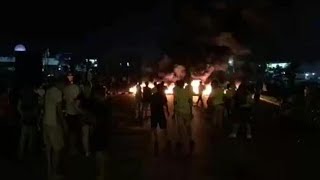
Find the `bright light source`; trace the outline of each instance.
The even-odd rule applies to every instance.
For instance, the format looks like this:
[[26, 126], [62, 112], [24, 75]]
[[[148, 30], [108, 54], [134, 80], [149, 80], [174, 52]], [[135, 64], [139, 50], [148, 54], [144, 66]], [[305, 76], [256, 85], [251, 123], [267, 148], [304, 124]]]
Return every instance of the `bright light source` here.
[[26, 50], [25, 46], [21, 44], [19, 44], [15, 46], [14, 51], [17, 52], [25, 52]]
[[58, 70], [61, 71], [61, 67], [59, 67]]
[[[193, 80], [191, 83], [192, 89], [195, 94], [198, 94], [199, 92], [199, 90], [200, 80]], [[165, 94], [173, 94], [173, 90], [175, 86], [174, 83], [169, 84], [171, 85], [165, 84], [167, 87], [166, 91], [165, 89]], [[212, 88], [210, 84], [206, 84], [205, 87], [204, 92], [203, 90], [203, 95], [205, 95], [207, 96], [211, 94], [212, 90]], [[130, 92], [134, 94], [137, 92], [136, 85], [129, 89], [129, 93]], [[151, 89], [154, 88], [154, 84], [150, 83], [149, 86]], [[146, 86], [145, 83], [142, 83], [141, 86], [142, 88]], [[184, 87], [184, 89], [187, 85], [185, 82]]]
[[309, 73], [305, 73], [305, 76], [309, 77], [307, 76], [311, 75]]
[[122, 66], [122, 63], [120, 63], [120, 66]]
[[267, 66], [269, 68], [277, 68], [279, 66], [281, 68], [285, 68], [289, 66], [289, 63], [268, 63]]
[[284, 72], [282, 72], [282, 74], [287, 74]]
[[97, 59], [89, 59], [89, 61], [93, 64], [97, 62]]
[[130, 65], [130, 63], [128, 61], [127, 64], [128, 68]]
[[233, 66], [234, 62], [234, 60], [232, 56], [229, 58], [228, 64], [232, 66]]
[[315, 74], [316, 73], [312, 73], [313, 77]]
[[95, 64], [92, 66], [97, 67], [98, 67], [98, 64]]

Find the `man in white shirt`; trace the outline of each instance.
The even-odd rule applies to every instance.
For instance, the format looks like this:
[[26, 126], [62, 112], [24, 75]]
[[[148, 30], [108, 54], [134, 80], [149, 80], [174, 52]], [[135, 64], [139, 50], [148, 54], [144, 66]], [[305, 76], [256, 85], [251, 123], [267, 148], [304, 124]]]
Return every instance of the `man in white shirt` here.
[[65, 87], [63, 91], [64, 98], [66, 105], [65, 109], [66, 117], [66, 121], [68, 128], [69, 141], [70, 149], [71, 152], [75, 152], [75, 147], [76, 143], [80, 141], [81, 137], [81, 124], [79, 116], [79, 106], [78, 108], [79, 102], [78, 97], [80, 93], [80, 89], [78, 85], [71, 83]]
[[63, 83], [59, 80], [55, 80], [53, 86], [48, 89], [45, 95], [44, 118], [43, 123], [43, 127], [44, 139], [46, 146], [48, 165], [48, 177], [51, 178], [56, 175], [57, 177], [58, 169], [61, 159], [61, 151], [64, 147], [63, 130], [64, 124], [62, 111], [61, 107], [62, 97], [62, 92], [59, 90], [62, 89]]

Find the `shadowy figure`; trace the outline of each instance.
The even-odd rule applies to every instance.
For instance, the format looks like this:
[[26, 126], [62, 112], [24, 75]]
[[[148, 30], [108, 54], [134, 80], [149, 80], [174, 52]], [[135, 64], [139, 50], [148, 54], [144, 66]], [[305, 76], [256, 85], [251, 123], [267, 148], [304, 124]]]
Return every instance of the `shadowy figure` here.
[[165, 117], [169, 117], [169, 112], [167, 99], [165, 93], [164, 93], [161, 85], [160, 84], [156, 86], [157, 90], [157, 92], [152, 95], [151, 98], [151, 106], [150, 104], [151, 112], [151, 126], [154, 142], [154, 149], [155, 155], [158, 155], [158, 138], [157, 127], [159, 124], [160, 129], [164, 131], [165, 137], [167, 141], [167, 145], [170, 143], [168, 139], [167, 126], [167, 118]]
[[204, 84], [202, 82], [201, 80], [198, 88], [199, 93], [198, 91], [198, 99], [196, 104], [199, 105], [200, 101], [201, 102], [200, 106], [203, 107], [204, 106], [203, 97], [202, 99], [203, 95], [203, 92], [205, 88]]
[[149, 86], [149, 82], [147, 82], [149, 81], [145, 82], [145, 86], [146, 85], [143, 89], [143, 96], [142, 98], [143, 106], [142, 110], [143, 108], [143, 118], [144, 120], [148, 119], [148, 113], [150, 105], [150, 100], [152, 93], [152, 91], [150, 87]]

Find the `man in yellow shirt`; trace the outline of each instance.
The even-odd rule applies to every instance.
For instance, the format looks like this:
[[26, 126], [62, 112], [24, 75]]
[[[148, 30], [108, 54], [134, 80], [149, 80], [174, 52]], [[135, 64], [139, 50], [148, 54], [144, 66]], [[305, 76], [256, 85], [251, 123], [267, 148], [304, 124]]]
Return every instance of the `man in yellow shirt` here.
[[220, 86], [218, 81], [216, 80], [215, 79], [212, 83], [212, 86], [213, 90], [210, 96], [211, 101], [211, 105], [213, 108], [213, 114], [212, 119], [213, 117], [213, 124], [215, 127], [222, 128], [223, 126], [224, 105], [224, 92], [222, 88]]
[[190, 154], [191, 154], [193, 150], [194, 142], [192, 139], [191, 125], [191, 121], [193, 117], [192, 108], [192, 96], [189, 90], [183, 88], [184, 84], [184, 81], [176, 81], [176, 86], [174, 90], [174, 106], [175, 122], [177, 130], [177, 145], [178, 151], [182, 146], [181, 142], [186, 138], [189, 140]]

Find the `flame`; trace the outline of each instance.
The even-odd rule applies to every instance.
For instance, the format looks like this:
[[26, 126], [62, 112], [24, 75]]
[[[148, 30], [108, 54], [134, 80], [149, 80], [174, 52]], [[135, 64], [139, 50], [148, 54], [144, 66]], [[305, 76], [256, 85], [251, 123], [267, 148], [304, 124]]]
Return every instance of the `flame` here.
[[[129, 92], [135, 94], [136, 94], [137, 90], [136, 86], [138, 85], [136, 85], [134, 86], [130, 88], [129, 87]], [[149, 88], [153, 89], [155, 87], [153, 83], [149, 83], [148, 86]], [[143, 88], [147, 86], [145, 85], [147, 84], [143, 83], [139, 86], [141, 87], [141, 91], [143, 92]]]
[[[192, 89], [194, 94], [199, 94], [199, 90], [200, 80], [193, 80], [191, 83]], [[175, 86], [174, 83], [170, 83], [172, 84], [165, 84], [166, 87], [165, 94], [173, 94], [173, 90]], [[211, 94], [212, 88], [210, 84], [206, 84], [205, 87], [204, 92], [203, 90], [203, 95], [205, 95], [207, 96]], [[135, 94], [137, 90], [136, 85], [130, 88], [129, 87], [129, 92], [133, 94]], [[154, 84], [149, 84], [149, 86], [148, 87], [152, 89], [154, 88]], [[143, 87], [147, 86], [143, 83], [140, 85], [143, 91]], [[187, 82], [184, 86], [184, 89], [187, 85]]]
[[174, 83], [172, 83], [168, 86], [169, 85], [165, 85], [168, 87], [165, 89], [165, 94], [173, 94], [173, 90], [175, 86]]

